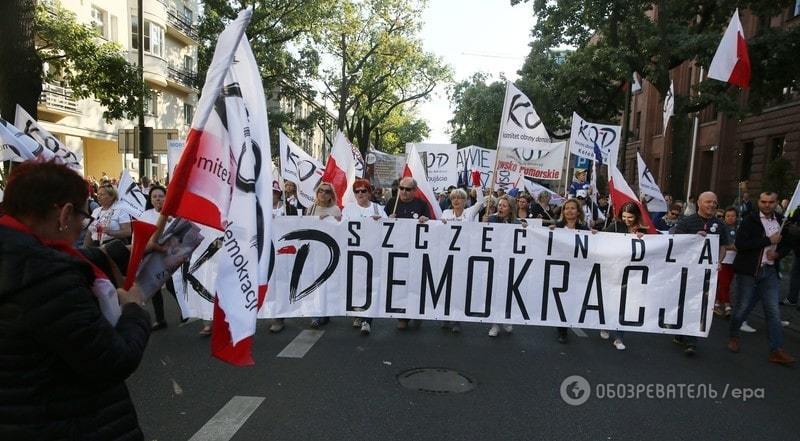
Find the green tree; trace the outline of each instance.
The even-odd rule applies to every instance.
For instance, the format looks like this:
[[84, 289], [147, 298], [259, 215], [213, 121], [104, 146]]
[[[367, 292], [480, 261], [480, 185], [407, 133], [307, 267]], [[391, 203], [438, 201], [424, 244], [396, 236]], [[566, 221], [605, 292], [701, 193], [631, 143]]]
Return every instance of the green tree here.
[[[135, 117], [138, 113], [139, 92], [143, 90], [143, 83], [138, 80], [137, 68], [125, 60], [119, 44], [101, 41], [93, 28], [78, 22], [74, 14], [64, 9], [56, 3], [46, 6], [31, 0], [14, 0], [0, 3], [0, 19], [6, 40], [0, 47], [0, 110], [5, 118], [12, 118], [17, 102], [33, 116], [37, 116], [37, 104], [41, 91], [42, 81], [65, 81], [77, 99], [94, 98], [105, 108], [103, 115], [106, 120]], [[43, 63], [47, 64], [48, 70], [43, 70]]]
[[386, 134], [388, 127], [384, 124], [398, 108], [406, 107], [406, 113], [417, 103], [426, 100], [437, 85], [451, 81], [451, 70], [438, 57], [424, 51], [418, 36], [421, 25], [419, 18], [426, 3], [403, 0], [369, 0], [359, 1], [345, 0], [342, 5], [339, 20], [325, 31], [322, 48], [335, 59], [334, 67], [324, 72], [325, 95], [335, 103], [338, 115], [337, 126], [364, 151], [379, 128]]
[[[312, 82], [318, 77], [320, 56], [315, 46], [322, 32], [334, 19], [340, 0], [203, 0], [203, 13], [198, 26], [200, 44], [198, 48], [198, 77], [203, 78], [213, 55], [217, 39], [227, 23], [236, 17], [239, 11], [247, 7], [253, 7], [253, 14], [246, 32], [261, 73], [265, 92], [279, 99], [313, 101], [316, 95]], [[284, 128], [287, 132], [312, 130], [317, 119], [323, 117], [322, 113], [312, 111], [310, 117], [300, 120], [293, 112], [270, 108], [269, 121], [272, 139], [277, 139], [277, 129]]]
[[429, 135], [430, 129], [426, 121], [416, 117], [412, 108], [409, 112], [403, 107], [399, 107], [392, 111], [388, 117], [377, 127], [373, 130], [373, 146], [379, 146], [381, 151], [397, 154], [402, 154], [405, 148], [405, 144], [409, 142], [420, 142]]
[[454, 110], [453, 117], [449, 122], [451, 137], [451, 142], [461, 146], [476, 145], [492, 149], [496, 147], [506, 86], [504, 81], [497, 81], [487, 84], [488, 76], [482, 73], [475, 73], [471, 79], [462, 81], [454, 85], [450, 91], [451, 106]]
[[[538, 19], [533, 31], [532, 51], [521, 72], [521, 82], [530, 93], [540, 115], [553, 120], [548, 128], [558, 127], [558, 120], [568, 121], [574, 109], [590, 120], [612, 120], [621, 113], [626, 83], [634, 71], [638, 72], [663, 95], [670, 87], [669, 71], [689, 60], [707, 67], [735, 8], [749, 9], [758, 17], [772, 17], [795, 2], [788, 0], [703, 0], [658, 0], [567, 0], [556, 2], [533, 0], [533, 12]], [[740, 100], [736, 88], [712, 79], [699, 83], [700, 95], [687, 96], [678, 94], [675, 98], [675, 116], [672, 123], [671, 192], [682, 195], [690, 142], [690, 125], [689, 114], [710, 105], [731, 116], [741, 117], [749, 112], [758, 112], [766, 104], [780, 98], [785, 87], [797, 87], [800, 62], [796, 56], [800, 39], [800, 27], [786, 29], [771, 28], [761, 29], [748, 42], [753, 74], [747, 100]], [[553, 50], [566, 47], [576, 49], [561, 60], [549, 56]], [[512, 0], [512, 5], [525, 1]]]

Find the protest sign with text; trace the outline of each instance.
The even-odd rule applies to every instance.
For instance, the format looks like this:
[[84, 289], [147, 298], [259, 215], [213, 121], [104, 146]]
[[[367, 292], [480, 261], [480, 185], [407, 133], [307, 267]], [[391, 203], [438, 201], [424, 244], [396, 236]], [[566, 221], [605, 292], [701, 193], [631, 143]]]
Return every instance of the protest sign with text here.
[[621, 138], [621, 126], [592, 123], [585, 120], [573, 111], [570, 141], [570, 153], [579, 157], [597, 161], [601, 164], [607, 164], [611, 155], [616, 156], [616, 152], [618, 151]]
[[431, 185], [434, 192], [438, 193], [444, 191], [451, 186], [456, 186], [458, 182], [457, 157], [457, 146], [453, 144], [408, 143], [405, 146], [407, 155], [410, 152], [412, 147], [415, 146], [423, 162], [428, 181]]

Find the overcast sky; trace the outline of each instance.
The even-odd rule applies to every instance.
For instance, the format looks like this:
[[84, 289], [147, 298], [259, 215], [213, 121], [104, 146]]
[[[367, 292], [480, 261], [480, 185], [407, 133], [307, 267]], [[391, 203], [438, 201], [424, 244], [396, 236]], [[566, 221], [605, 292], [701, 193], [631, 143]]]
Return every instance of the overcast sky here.
[[[529, 51], [530, 32], [534, 24], [531, 2], [511, 6], [509, 0], [431, 0], [423, 16], [424, 26], [421, 36], [426, 50], [441, 56], [453, 68], [456, 81], [467, 79], [475, 72], [485, 72], [498, 80], [500, 72], [513, 81], [518, 77], [517, 73]], [[426, 142], [448, 143], [450, 139], [447, 121], [453, 117], [445, 88], [438, 88], [430, 102], [420, 105], [421, 116], [427, 120], [432, 132]]]

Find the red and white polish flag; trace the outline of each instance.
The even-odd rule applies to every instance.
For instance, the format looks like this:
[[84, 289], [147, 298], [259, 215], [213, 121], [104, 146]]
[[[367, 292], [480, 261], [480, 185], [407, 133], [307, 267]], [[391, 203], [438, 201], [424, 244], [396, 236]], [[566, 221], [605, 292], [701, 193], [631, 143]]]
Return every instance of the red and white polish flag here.
[[434, 192], [427, 178], [424, 166], [414, 143], [412, 147], [408, 153], [406, 164], [403, 170], [402, 178], [411, 177], [416, 181], [417, 185], [415, 196], [425, 202], [431, 215], [431, 219], [440, 219], [442, 216], [442, 211], [438, 203]]
[[751, 66], [745, 37], [742, 25], [739, 16], [738, 9], [736, 9], [719, 45], [709, 68], [708, 77], [732, 84], [736, 85], [742, 88], [748, 88], [751, 76]]
[[648, 226], [648, 233], [659, 233], [654, 225], [646, 208], [638, 198], [626, 181], [617, 166], [616, 157], [613, 162], [609, 161], [608, 167], [609, 177], [609, 194], [610, 192], [615, 217], [619, 217], [622, 205], [628, 202], [632, 202], [639, 206], [642, 216], [642, 223]]
[[350, 143], [342, 132], [338, 131], [332, 147], [331, 153], [325, 166], [325, 171], [320, 179], [320, 182], [325, 182], [330, 184], [336, 193], [338, 207], [342, 208], [346, 203], [355, 202], [355, 198], [352, 189], [352, 185], [358, 176], [357, 169], [361, 155], [357, 148]]
[[181, 160], [177, 164], [162, 214], [180, 217], [224, 231], [222, 246], [219, 253], [212, 335], [212, 355], [232, 364], [241, 365], [254, 365], [251, 353], [252, 339], [255, 333], [257, 314], [266, 294], [271, 255], [270, 235], [272, 199], [272, 171], [265, 99], [259, 71], [248, 41], [243, 36], [253, 10], [248, 8], [229, 24], [220, 36]]

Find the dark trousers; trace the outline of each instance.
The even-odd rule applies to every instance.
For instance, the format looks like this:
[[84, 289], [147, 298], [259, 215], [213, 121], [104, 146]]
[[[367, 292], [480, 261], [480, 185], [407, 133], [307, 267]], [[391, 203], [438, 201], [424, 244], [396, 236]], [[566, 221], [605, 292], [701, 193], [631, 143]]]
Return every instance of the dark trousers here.
[[[162, 291], [158, 290], [152, 298], [152, 302], [156, 320], [156, 322], [161, 323], [165, 322], [164, 307]], [[176, 302], [177, 304], [177, 299], [175, 290], [173, 282], [171, 278], [169, 278], [166, 284], [166, 288]]]

